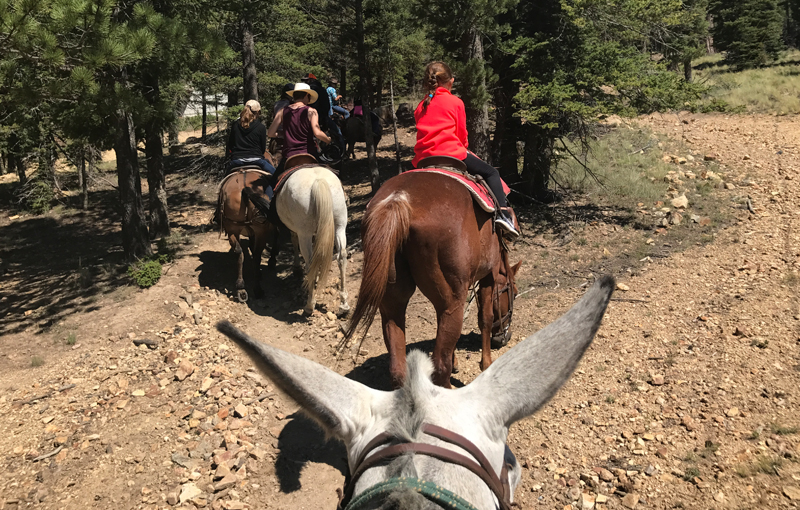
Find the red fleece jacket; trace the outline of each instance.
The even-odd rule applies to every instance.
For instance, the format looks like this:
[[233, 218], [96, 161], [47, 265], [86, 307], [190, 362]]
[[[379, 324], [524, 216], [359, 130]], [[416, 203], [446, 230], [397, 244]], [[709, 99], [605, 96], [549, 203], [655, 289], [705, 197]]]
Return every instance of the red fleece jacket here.
[[415, 156], [412, 161], [415, 168], [420, 160], [430, 156], [449, 156], [462, 160], [466, 158], [468, 143], [468, 135], [466, 127], [466, 117], [464, 104], [462, 100], [454, 96], [445, 87], [438, 87], [428, 107], [424, 108], [424, 101], [420, 102], [414, 113], [417, 130], [417, 139], [415, 147]]

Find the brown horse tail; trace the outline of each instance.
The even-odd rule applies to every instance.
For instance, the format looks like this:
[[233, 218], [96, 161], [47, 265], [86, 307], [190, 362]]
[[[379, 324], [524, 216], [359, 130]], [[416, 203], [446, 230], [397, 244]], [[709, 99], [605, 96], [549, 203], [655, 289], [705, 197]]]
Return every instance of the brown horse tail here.
[[267, 218], [269, 213], [270, 207], [270, 201], [263, 196], [259, 194], [249, 186], [245, 186], [242, 192], [251, 203]]
[[410, 225], [411, 207], [407, 193], [403, 191], [395, 191], [383, 200], [371, 205], [364, 217], [362, 226], [364, 263], [358, 299], [345, 334], [345, 339], [351, 338], [362, 322], [361, 329], [365, 332], [369, 330], [383, 298], [389, 281], [396, 277], [395, 254], [408, 238]]
[[[333, 255], [335, 236], [335, 227], [333, 213], [333, 201], [329, 185], [323, 178], [317, 178], [312, 185], [311, 192], [314, 214], [316, 219], [317, 229], [313, 246], [312, 258], [304, 283], [304, 287], [308, 293], [316, 289], [324, 289], [326, 284]], [[314, 285], [316, 280], [316, 288]]]

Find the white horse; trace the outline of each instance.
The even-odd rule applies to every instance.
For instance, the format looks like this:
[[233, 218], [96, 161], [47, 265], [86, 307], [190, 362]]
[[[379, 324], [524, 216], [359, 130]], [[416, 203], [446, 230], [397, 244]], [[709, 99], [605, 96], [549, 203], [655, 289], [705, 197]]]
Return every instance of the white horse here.
[[[402, 508], [409, 509], [469, 508], [469, 504], [480, 510], [509, 509], [521, 475], [521, 468], [506, 443], [509, 427], [542, 407], [568, 379], [594, 338], [615, 285], [614, 279], [608, 276], [600, 279], [565, 315], [512, 348], [465, 387], [452, 390], [435, 386], [431, 381], [432, 364], [427, 356], [417, 350], [410, 353], [404, 387], [391, 392], [379, 391], [342, 376], [316, 363], [252, 339], [225, 321], [216, 327], [240, 346], [266, 375], [321, 425], [327, 434], [343, 441], [347, 447], [350, 475], [342, 503], [349, 510]], [[473, 470], [479, 463], [487, 467], [483, 472]]]
[[304, 288], [308, 295], [304, 313], [311, 314], [315, 306], [315, 293], [317, 289], [324, 289], [328, 276], [331, 262], [335, 251], [340, 271], [340, 298], [339, 315], [349, 312], [345, 279], [347, 262], [346, 241], [347, 208], [345, 195], [340, 180], [330, 170], [323, 167], [305, 167], [296, 171], [287, 178], [276, 198], [277, 213], [281, 221], [291, 230], [295, 256], [295, 267], [301, 267], [300, 254], [306, 263], [306, 275], [304, 281]]

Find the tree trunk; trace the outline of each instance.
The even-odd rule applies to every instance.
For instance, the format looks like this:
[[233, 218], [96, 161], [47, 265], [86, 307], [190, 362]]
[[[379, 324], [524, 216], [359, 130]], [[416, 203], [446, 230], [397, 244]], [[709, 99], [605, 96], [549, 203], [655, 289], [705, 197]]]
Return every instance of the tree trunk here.
[[372, 192], [375, 193], [379, 187], [379, 174], [374, 139], [372, 129], [372, 124], [370, 103], [371, 93], [370, 81], [368, 77], [368, 71], [367, 60], [364, 37], [363, 14], [363, 0], [355, 0], [357, 49], [357, 53], [359, 62], [360, 87], [361, 91], [363, 115], [365, 130], [365, 140], [368, 158], [368, 162], [371, 178], [371, 182]]
[[393, 80], [394, 78], [390, 77], [390, 105], [392, 113], [392, 119], [394, 131], [393, 130], [396, 154], [397, 170], [398, 174], [402, 173], [402, 165], [400, 153], [400, 149], [398, 137], [398, 133], [396, 113], [394, 101]]
[[[161, 119], [156, 115], [151, 115], [145, 127], [145, 152], [147, 168], [149, 223], [149, 232], [151, 239], [170, 235], [163, 155], [163, 125]], [[145, 73], [144, 80], [146, 85], [144, 95], [154, 114], [161, 100], [159, 79], [156, 73]], [[203, 118], [205, 130], [205, 114]]]
[[693, 71], [692, 66], [691, 58], [685, 58], [683, 62], [684, 73], [685, 81], [688, 82], [692, 82], [693, 77], [692, 74]]
[[258, 100], [258, 87], [256, 67], [256, 60], [254, 42], [251, 23], [247, 19], [243, 19], [242, 24], [242, 45], [244, 91], [244, 103], [251, 99]]
[[347, 67], [343, 64], [340, 69], [340, 86], [339, 93], [345, 101], [347, 97]]
[[375, 108], [381, 108], [383, 105], [382, 100], [383, 102], [383, 77], [381, 73], [376, 79], [376, 92], [375, 90], [376, 95]]
[[492, 161], [497, 164], [500, 175], [510, 185], [519, 181], [519, 170], [518, 166], [519, 152], [517, 146], [518, 134], [521, 130], [521, 123], [518, 117], [514, 117], [514, 110], [513, 98], [518, 90], [518, 85], [511, 79], [503, 80], [495, 93], [494, 102], [496, 110], [495, 117], [495, 130], [492, 149]]
[[486, 89], [484, 51], [480, 32], [477, 27], [473, 25], [464, 35], [462, 60], [467, 67], [468, 82], [465, 87], [459, 89], [465, 101], [467, 128], [469, 136], [469, 148], [480, 158], [491, 163], [491, 157], [489, 141], [488, 95]]
[[528, 126], [526, 133], [521, 189], [523, 193], [540, 202], [549, 202], [552, 198], [551, 194], [548, 189], [550, 177], [550, 168], [553, 150], [553, 141], [542, 128], [535, 126]]
[[114, 148], [116, 155], [116, 161], [120, 199], [122, 210], [122, 225], [123, 247], [125, 256], [129, 261], [152, 255], [147, 226], [145, 220], [141, 192], [141, 183], [138, 162], [138, 157], [135, 139], [135, 130], [131, 113], [120, 110], [117, 114], [117, 132]]
[[201, 140], [204, 144], [206, 142], [207, 130], [207, 106], [206, 95], [205, 90], [202, 90], [201, 93], [202, 117]]
[[2, 153], [0, 153], [0, 175], [4, 175], [8, 173], [7, 166], [7, 159], [6, 154]]
[[147, 172], [149, 207], [149, 233], [151, 239], [169, 236], [170, 232], [168, 213], [168, 209], [163, 153], [162, 133], [156, 122], [150, 122], [146, 129], [146, 142], [145, 151], [147, 163]]
[[87, 152], [85, 145], [81, 153], [79, 174], [82, 200], [82, 210], [88, 210], [88, 178], [87, 159], [89, 159], [89, 167], [93, 166], [94, 158], [94, 152], [91, 147]]

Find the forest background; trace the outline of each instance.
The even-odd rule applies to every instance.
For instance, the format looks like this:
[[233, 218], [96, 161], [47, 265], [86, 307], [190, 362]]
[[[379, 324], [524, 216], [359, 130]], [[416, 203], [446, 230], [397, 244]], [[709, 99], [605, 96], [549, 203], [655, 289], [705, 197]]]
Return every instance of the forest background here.
[[[292, 2], [288, 0], [157, 0], [151, 1], [77, 0], [0, 0], [0, 173], [15, 172], [19, 177], [19, 200], [46, 200], [59, 186], [54, 166], [59, 158], [78, 168], [86, 208], [88, 175], [101, 150], [115, 150], [124, 252], [129, 261], [152, 255], [151, 240], [170, 234], [164, 156], [165, 144], [176, 142], [179, 119], [193, 95], [200, 95], [203, 112], [223, 98], [227, 120], [236, 118], [245, 100], [258, 99], [267, 105], [276, 100], [281, 86], [311, 72], [325, 84], [337, 77], [342, 96], [362, 98], [367, 109], [389, 104], [389, 94], [419, 100], [421, 72], [428, 61], [441, 59], [451, 63], [457, 77], [455, 91], [466, 103], [471, 150], [498, 167], [520, 200], [551, 201], [552, 168], [559, 158], [571, 157], [575, 141], [587, 142], [599, 117], [610, 115], [628, 116], [667, 110], [728, 111], [733, 105], [707, 95], [708, 83], [694, 79], [692, 61], [707, 54], [721, 53], [732, 71], [772, 65], [786, 48], [797, 47], [800, 24], [800, 0], [463, 0], [439, 2], [428, 0], [364, 0]], [[367, 143], [374, 188], [378, 186], [374, 144]], [[141, 192], [140, 151], [148, 184], [146, 201]]]

